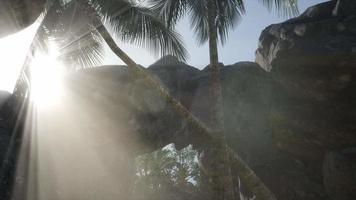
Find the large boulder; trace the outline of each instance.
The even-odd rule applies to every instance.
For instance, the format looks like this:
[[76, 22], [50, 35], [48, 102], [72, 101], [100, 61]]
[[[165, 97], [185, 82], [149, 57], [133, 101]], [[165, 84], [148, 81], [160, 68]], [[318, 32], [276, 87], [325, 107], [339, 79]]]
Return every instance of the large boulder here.
[[323, 182], [327, 192], [330, 197], [334, 200], [347, 200], [356, 199], [356, 149], [355, 147], [351, 148], [345, 149], [339, 152], [331, 152], [325, 155], [323, 163]]
[[275, 137], [279, 146], [298, 156], [311, 159], [321, 159], [325, 151], [342, 148], [355, 143], [356, 138], [353, 133], [356, 129], [353, 122], [355, 118], [356, 105], [355, 84], [353, 83], [356, 78], [356, 16], [353, 12], [345, 15], [339, 12], [337, 17], [332, 14], [336, 4], [334, 0], [310, 8], [298, 18], [287, 21], [283, 23], [269, 26], [262, 33], [260, 39], [260, 45], [256, 53], [256, 60], [266, 71], [271, 71], [271, 75], [276, 83], [274, 88], [273, 113], [271, 113]]
[[11, 94], [10, 93], [6, 91], [1, 91], [0, 89], [0, 109], [5, 102], [6, 104], [6, 101], [10, 98]]
[[333, 15], [336, 16], [346, 16], [350, 15], [355, 14], [356, 9], [356, 5], [354, 1], [352, 0], [337, 0], [337, 3], [333, 11]]
[[[356, 2], [352, 1], [345, 5], [341, 6], [336, 5], [337, 1], [331, 1], [322, 3], [309, 8], [299, 17], [289, 20], [280, 24], [275, 24], [268, 27], [262, 32], [259, 42], [259, 46], [256, 52], [256, 62], [260, 64], [263, 68], [270, 72], [274, 67], [282, 68], [277, 70], [283, 70], [299, 68], [306, 65], [313, 66], [341, 66], [353, 66], [355, 62], [356, 49], [355, 48], [356, 40], [354, 36], [356, 29], [356, 9], [351, 12], [346, 11], [343, 13], [343, 7], [355, 7]], [[339, 10], [338, 15], [334, 16], [333, 12], [338, 6]]]
[[[271, 107], [269, 115], [269, 125], [274, 144], [282, 152], [287, 153], [302, 166], [301, 170], [293, 171], [294, 174], [302, 173], [306, 176], [302, 179], [312, 183], [311, 187], [316, 196], [309, 196], [308, 187], [298, 191], [295, 199], [324, 199], [326, 193], [323, 184], [324, 176], [321, 164], [327, 152], [338, 152], [345, 148], [356, 145], [355, 125], [356, 101], [356, 87], [354, 83], [356, 79], [356, 2], [339, 0], [322, 3], [309, 8], [300, 16], [279, 24], [275, 24], [268, 27], [261, 34], [258, 48], [256, 52], [256, 62], [270, 74], [272, 84]], [[343, 196], [335, 188], [333, 196]], [[334, 169], [329, 175], [338, 176]], [[330, 163], [331, 158], [327, 157], [325, 163]], [[330, 179], [326, 178], [328, 185], [330, 185]], [[285, 177], [284, 171], [281, 175]]]
[[[9, 172], [10, 173], [14, 170], [15, 166], [14, 164], [16, 155], [9, 153], [13, 144], [14, 139], [13, 132], [11, 128], [11, 122], [13, 119], [11, 114], [13, 109], [13, 99], [11, 94], [5, 91], [0, 91], [0, 169], [1, 173], [0, 184], [0, 199], [7, 199], [7, 197], [11, 192], [9, 188], [10, 183], [9, 176], [3, 175]], [[7, 171], [10, 167], [11, 171]]]
[[[173, 110], [171, 106], [162, 100], [156, 92], [141, 80], [132, 77], [125, 66], [105, 66], [78, 72], [69, 77], [68, 84], [72, 95], [66, 95], [71, 99], [84, 99], [79, 102], [72, 102], [77, 112], [72, 113], [73, 117], [78, 118], [82, 115], [88, 116], [85, 121], [81, 121], [82, 125], [90, 127], [93, 136], [99, 129], [102, 137], [109, 138], [126, 151], [130, 151], [133, 156], [162, 147], [170, 143], [175, 143], [178, 148], [197, 143], [201, 138], [191, 137], [194, 130], [188, 126], [187, 122]], [[276, 195], [280, 199], [325, 199], [321, 179], [319, 183], [309, 176], [314, 173], [305, 163], [277, 146], [270, 128], [270, 116], [272, 112], [272, 99], [275, 94], [272, 90], [277, 83], [273, 80], [271, 74], [264, 71], [258, 64], [251, 62], [240, 62], [233, 65], [221, 67], [221, 77], [223, 93], [223, 107], [227, 141], [232, 148], [239, 153], [242, 157]], [[170, 93], [203, 122], [208, 123], [209, 103], [208, 85], [209, 75], [207, 70], [201, 71], [171, 58], [166, 57], [149, 67], [147, 71], [157, 78]]]
[[[115, 120], [116, 130], [121, 126], [131, 127], [129, 130], [134, 132], [138, 137], [136, 143], [145, 143], [145, 147], [138, 152], [150, 151], [173, 142], [179, 148], [197, 142], [190, 138], [193, 130], [188, 126], [186, 121], [174, 111], [172, 107], [163, 100], [154, 89], [148, 86], [140, 79], [133, 78], [125, 66], [104, 66], [92, 69], [84, 70], [69, 76], [67, 82], [69, 89], [73, 95], [86, 99], [90, 99], [88, 112], [108, 116], [110, 120]], [[227, 132], [231, 145], [253, 163], [259, 164], [270, 160], [272, 145], [271, 137], [268, 132], [269, 98], [265, 98], [270, 94], [270, 79], [268, 74], [254, 62], [241, 62], [233, 65], [222, 67], [222, 77], [225, 120]], [[165, 57], [147, 68], [147, 72], [152, 74], [170, 93], [174, 97], [203, 122], [208, 123], [209, 107], [208, 81], [209, 77], [208, 72], [199, 70], [170, 57]], [[95, 115], [89, 124], [97, 124], [98, 127], [102, 126]], [[165, 63], [169, 59], [169, 63]], [[117, 122], [119, 118], [121, 122]]]
[[10, 95], [8, 92], [0, 91], [0, 164], [3, 161], [6, 154], [6, 152], [10, 138], [9, 130], [8, 128], [6, 111], [4, 110], [7, 108], [3, 108], [6, 103], [10, 97]]
[[[86, 122], [80, 122], [87, 124], [94, 133], [98, 130], [106, 137], [111, 138], [114, 134], [119, 146], [135, 155], [153, 150], [164, 146], [170, 143], [175, 143], [178, 148], [197, 143], [203, 138], [192, 138], [193, 130], [181, 116], [177, 115], [170, 105], [163, 101], [153, 89], [146, 85], [142, 80], [131, 77], [126, 67], [122, 66], [105, 66], [73, 74], [70, 78], [69, 84], [74, 96], [78, 96], [82, 99], [91, 99], [82, 103], [75, 102], [76, 110], [83, 110], [72, 114], [73, 116], [85, 114], [88, 118]], [[305, 166], [300, 162], [284, 152], [279, 151], [274, 143], [269, 124], [273, 83], [270, 74], [264, 71], [258, 64], [251, 62], [241, 62], [227, 66], [222, 66], [221, 71], [224, 119], [226, 127], [226, 135], [229, 145], [242, 156], [244, 160], [248, 163], [280, 199], [287, 199], [293, 196], [300, 196], [299, 199], [317, 199], [323, 195], [321, 186], [308, 179], [308, 173]], [[166, 57], [149, 67], [147, 71], [157, 78], [169, 91], [179, 101], [203, 122], [208, 123], [209, 107], [208, 81], [209, 77], [208, 71], [204, 70], [200, 71], [192, 67], [171, 58]]]
[[46, 0], [0, 0], [0, 38], [16, 32], [21, 30], [32, 24], [35, 20], [39, 17], [40, 13], [44, 11], [44, 7]]

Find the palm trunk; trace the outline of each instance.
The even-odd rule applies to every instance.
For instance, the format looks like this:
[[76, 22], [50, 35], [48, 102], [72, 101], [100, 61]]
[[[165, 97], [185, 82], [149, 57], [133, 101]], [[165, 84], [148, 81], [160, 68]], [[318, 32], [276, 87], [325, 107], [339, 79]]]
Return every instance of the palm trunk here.
[[215, 22], [215, 10], [212, 4], [213, 3], [209, 3], [208, 8], [208, 12], [209, 40], [209, 54], [210, 58], [209, 79], [209, 94], [211, 99], [211, 103], [210, 107], [211, 111], [210, 121], [213, 131], [216, 132], [216, 137], [225, 138], [224, 131], [224, 125], [222, 107], [222, 93], [220, 77], [220, 69], [218, 57], [217, 32]]
[[212, 130], [213, 138], [215, 141], [204, 150], [205, 154], [204, 158], [208, 161], [202, 162], [212, 166], [204, 166], [210, 179], [210, 185], [213, 193], [212, 195], [212, 199], [225, 200], [235, 200], [238, 194], [234, 194], [234, 186], [231, 171], [229, 157], [227, 153], [227, 145], [224, 130], [222, 94], [220, 75], [220, 67], [218, 58], [217, 35], [217, 31], [215, 23], [216, 14], [216, 10], [214, 2], [208, 2], [208, 17], [209, 39], [209, 53], [210, 57], [209, 78], [209, 92], [210, 100], [209, 98], [210, 108], [210, 126]]
[[[183, 105], [170, 95], [164, 87], [141, 67], [134, 62], [124, 51], [120, 49], [108, 31], [102, 23], [100, 16], [96, 13], [95, 9], [91, 7], [87, 0], [77, 0], [78, 4], [91, 19], [94, 27], [99, 27], [97, 30], [111, 49], [122, 61], [126, 63], [132, 74], [139, 78], [143, 78], [146, 83], [157, 91], [163, 99], [173, 107], [175, 111], [185, 119], [189, 125], [193, 127], [195, 131], [191, 137], [199, 138], [199, 141], [195, 141], [195, 145], [202, 146], [213, 141], [218, 144], [221, 144], [220, 140], [216, 140], [210, 130], [199, 120], [186, 109]], [[230, 158], [232, 158], [231, 162], [234, 167], [233, 169], [238, 171], [241, 180], [256, 197], [257, 199], [270, 200], [276, 200], [274, 196], [263, 183], [248, 166], [231, 148], [227, 147], [227, 152]]]

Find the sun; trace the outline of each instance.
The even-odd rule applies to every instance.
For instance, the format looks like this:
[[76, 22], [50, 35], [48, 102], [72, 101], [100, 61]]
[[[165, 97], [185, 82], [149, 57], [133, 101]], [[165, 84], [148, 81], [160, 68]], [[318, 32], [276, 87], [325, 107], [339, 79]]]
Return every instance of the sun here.
[[51, 55], [52, 54], [46, 55], [41, 55], [36, 55], [35, 59], [31, 65], [31, 100], [39, 107], [45, 107], [52, 106], [58, 104], [61, 100], [63, 93], [63, 66], [56, 60], [55, 56]]

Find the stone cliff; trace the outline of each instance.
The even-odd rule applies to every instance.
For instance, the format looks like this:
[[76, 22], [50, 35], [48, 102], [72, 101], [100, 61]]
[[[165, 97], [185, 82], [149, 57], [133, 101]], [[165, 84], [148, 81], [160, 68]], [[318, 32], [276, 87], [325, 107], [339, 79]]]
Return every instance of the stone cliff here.
[[[256, 52], [256, 62], [269, 73], [273, 84], [272, 88], [271, 109], [269, 116], [271, 131], [274, 143], [281, 152], [286, 152], [304, 167], [308, 181], [313, 184], [309, 188], [319, 192], [318, 196], [308, 198], [309, 193], [298, 189], [297, 199], [324, 199], [320, 195], [325, 192], [332, 199], [356, 199], [355, 164], [356, 151], [354, 149], [356, 142], [355, 127], [356, 95], [356, 49], [356, 2], [339, 0], [327, 2], [309, 8], [300, 16], [280, 24], [275, 24], [268, 27], [261, 34], [258, 50]], [[344, 151], [348, 152], [346, 157]]]

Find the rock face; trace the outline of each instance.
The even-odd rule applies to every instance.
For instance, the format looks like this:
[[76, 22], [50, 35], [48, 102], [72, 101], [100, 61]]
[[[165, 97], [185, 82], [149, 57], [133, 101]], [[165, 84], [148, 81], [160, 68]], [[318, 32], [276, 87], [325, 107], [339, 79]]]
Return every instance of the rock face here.
[[324, 159], [323, 166], [323, 181], [328, 195], [334, 199], [343, 200], [356, 199], [356, 148], [354, 147], [352, 148], [345, 149], [340, 152], [331, 152], [326, 155]]
[[3, 107], [7, 100], [9, 99], [10, 95], [10, 94], [6, 92], [0, 91], [0, 164], [4, 159], [4, 157], [6, 153], [6, 149], [7, 149], [10, 138], [10, 135], [6, 121], [6, 117], [7, 117], [6, 113], [4, 111]]
[[[327, 193], [332, 199], [353, 199], [355, 197], [344, 191], [352, 191], [349, 185], [341, 190], [342, 184], [336, 187], [337, 183], [345, 181], [351, 184], [355, 184], [355, 177], [340, 171], [339, 166], [349, 166], [341, 155], [342, 149], [356, 145], [355, 125], [356, 97], [355, 93], [356, 89], [355, 81], [356, 77], [356, 1], [340, 1], [327, 2], [311, 7], [300, 16], [282, 23], [269, 26], [262, 32], [258, 49], [256, 53], [256, 62], [269, 73], [272, 80], [272, 87], [271, 110], [269, 114], [271, 133], [274, 142], [280, 151], [286, 152], [301, 163], [305, 170], [293, 170], [305, 173], [305, 180], [314, 184], [314, 191], [321, 191], [314, 197], [307, 198], [308, 192], [298, 192], [296, 199], [323, 199], [322, 194]], [[321, 169], [324, 159], [324, 175]], [[333, 154], [327, 152], [338, 152]], [[347, 181], [344, 176], [348, 176]]]
[[4, 103], [10, 98], [11, 94], [5, 91], [0, 91], [0, 109]]
[[21, 30], [33, 23], [44, 9], [45, 0], [2, 0], [0, 3], [0, 38], [13, 33]]
[[[189, 136], [190, 127], [185, 124], [184, 120], [173, 111], [152, 89], [144, 85], [141, 80], [134, 79], [129, 75], [126, 66], [104, 66], [98, 68], [87, 70], [74, 74], [68, 78], [69, 87], [75, 92], [80, 91], [81, 95], [91, 100], [91, 104], [95, 105], [96, 109], [111, 113], [112, 116], [123, 115], [123, 106], [127, 111], [126, 124], [134, 124], [135, 130], [142, 136], [147, 136], [145, 142], [154, 144], [151, 150], [173, 142], [182, 144], [177, 146], [183, 147], [191, 143]], [[272, 145], [270, 136], [267, 129], [269, 106], [269, 98], [271, 86], [269, 75], [255, 63], [249, 62], [243, 62], [222, 67], [222, 77], [225, 119], [227, 126], [228, 132], [232, 138], [231, 142], [236, 146], [235, 141], [240, 141], [242, 149], [249, 148], [248, 159], [258, 163], [268, 159], [268, 152]], [[208, 72], [199, 70], [195, 68], [179, 62], [175, 62], [167, 65], [152, 64], [147, 70], [151, 74], [167, 88], [169, 92], [203, 122], [207, 122], [208, 118], [208, 83]], [[113, 104], [112, 108], [104, 108], [103, 99]], [[249, 142], [251, 137], [258, 138], [258, 141]], [[255, 149], [264, 149], [263, 154]], [[160, 138], [160, 145], [156, 137]]]
[[14, 171], [16, 159], [16, 155], [9, 153], [11, 149], [14, 139], [13, 131], [11, 129], [11, 122], [13, 119], [11, 114], [13, 106], [12, 105], [13, 100], [10, 93], [4, 91], [0, 91], [0, 169], [1, 173], [0, 184], [0, 199], [6, 199], [11, 192], [9, 185], [13, 182], [8, 178], [12, 176], [12, 172]]
[[321, 66], [336, 65], [334, 66], [354, 65], [356, 52], [355, 47], [356, 40], [354, 36], [356, 29], [355, 19], [356, 8], [352, 12], [346, 11], [343, 14], [344, 7], [353, 8], [355, 3], [340, 3], [337, 16], [332, 15], [333, 10], [337, 8], [336, 1], [330, 1], [312, 7], [308, 9], [300, 16], [280, 24], [271, 25], [264, 30], [260, 38], [259, 47], [256, 53], [256, 62], [260, 64], [266, 70], [271, 71], [272, 67], [285, 68], [298, 68], [298, 66], [313, 65], [314, 67]]
[[[78, 95], [83, 99], [90, 99], [90, 101], [74, 105], [85, 110], [87, 116], [92, 116], [85, 122], [93, 131], [100, 130], [101, 134], [109, 138], [114, 134], [119, 138], [130, 138], [130, 140], [119, 140], [118, 145], [135, 155], [153, 150], [174, 142], [177, 148], [182, 148], [202, 138], [191, 138], [192, 130], [182, 118], [150, 88], [142, 83], [142, 80], [132, 78], [124, 66], [106, 66], [98, 68], [92, 69], [73, 74], [69, 79], [68, 83], [74, 95]], [[306, 173], [302, 170], [296, 172], [295, 167], [304, 168], [286, 153], [280, 152], [275, 146], [269, 127], [269, 122], [271, 91], [273, 83], [270, 75], [255, 63], [251, 62], [242, 62], [227, 66], [222, 66], [221, 77], [223, 86], [224, 116], [226, 127], [226, 132], [229, 144], [233, 147], [280, 197], [289, 197], [294, 189], [294, 183], [298, 182], [301, 191], [314, 190], [306, 180]], [[204, 70], [200, 71], [192, 67], [179, 62], [174, 62], [167, 65], [159, 65], [160, 61], [146, 69], [159, 80], [170, 92], [176, 98], [196, 116], [204, 122], [208, 122], [208, 72]], [[112, 130], [127, 130], [113, 133]], [[280, 185], [289, 185], [282, 189]], [[80, 115], [76, 111], [73, 116]]]

